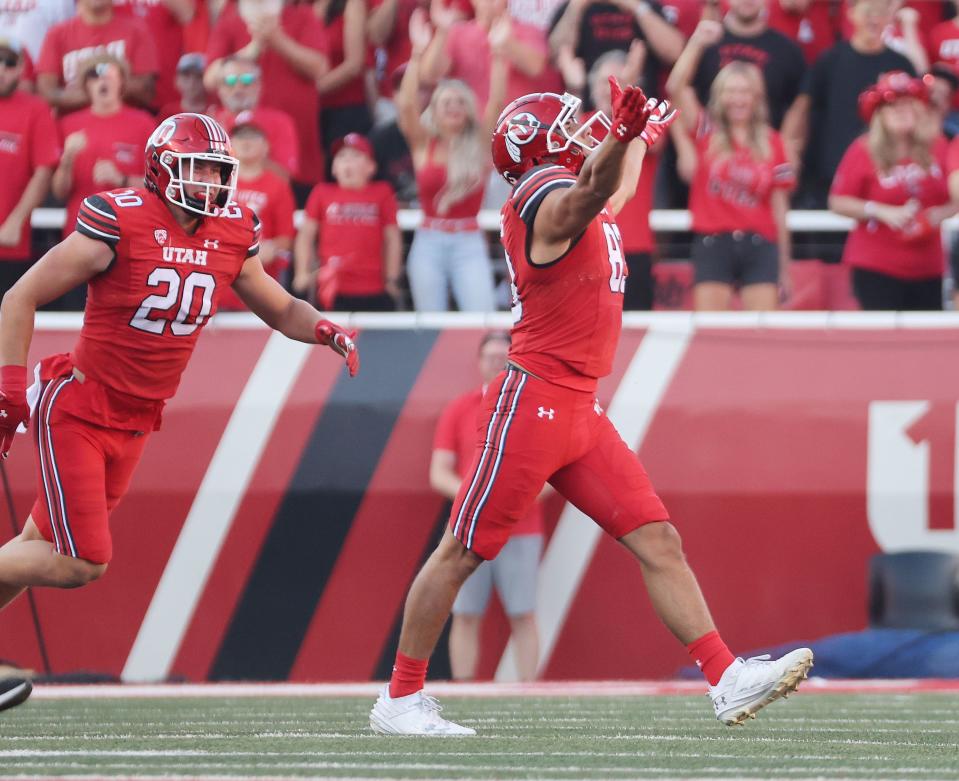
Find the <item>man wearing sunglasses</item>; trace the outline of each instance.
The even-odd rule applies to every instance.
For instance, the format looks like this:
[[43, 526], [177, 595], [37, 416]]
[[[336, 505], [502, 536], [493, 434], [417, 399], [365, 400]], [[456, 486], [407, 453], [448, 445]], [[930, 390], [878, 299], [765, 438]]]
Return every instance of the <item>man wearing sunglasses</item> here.
[[255, 61], [236, 56], [229, 56], [222, 61], [217, 92], [221, 106], [212, 114], [229, 133], [240, 124], [254, 124], [264, 131], [270, 149], [267, 167], [286, 179], [296, 175], [300, 165], [299, 144], [296, 128], [291, 117], [282, 110], [260, 105], [261, 87], [261, 69]]
[[40, 98], [18, 89], [23, 67], [23, 50], [20, 42], [12, 38], [0, 36], [0, 181], [4, 182], [0, 190], [0, 297], [4, 294], [29, 267], [31, 258], [30, 217], [32, 210], [42, 202], [48, 192], [50, 181], [60, 155], [60, 147], [56, 127], [49, 108]]

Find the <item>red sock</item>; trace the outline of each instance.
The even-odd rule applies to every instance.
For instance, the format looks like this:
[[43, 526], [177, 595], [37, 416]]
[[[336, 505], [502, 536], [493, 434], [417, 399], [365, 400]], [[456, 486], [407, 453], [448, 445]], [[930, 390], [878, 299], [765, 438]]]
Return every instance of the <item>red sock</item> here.
[[715, 629], [687, 646], [688, 653], [708, 681], [709, 685], [714, 686], [718, 683], [726, 669], [736, 660]]
[[403, 697], [419, 691], [424, 687], [428, 663], [428, 659], [421, 660], [408, 657], [398, 651], [393, 668], [389, 690], [389, 694], [391, 698]]

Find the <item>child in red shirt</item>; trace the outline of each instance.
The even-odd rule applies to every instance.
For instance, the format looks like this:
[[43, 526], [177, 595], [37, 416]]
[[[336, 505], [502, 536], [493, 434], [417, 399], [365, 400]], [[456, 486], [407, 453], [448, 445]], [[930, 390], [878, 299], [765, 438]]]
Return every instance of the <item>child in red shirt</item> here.
[[[392, 311], [400, 297], [401, 237], [396, 221], [396, 198], [389, 183], [371, 181], [376, 168], [371, 144], [363, 135], [351, 133], [333, 145], [333, 173], [336, 183], [319, 183], [310, 194], [295, 245], [293, 290], [302, 295], [314, 294], [325, 308], [340, 311]], [[319, 272], [315, 273], [316, 260], [319, 260]]]

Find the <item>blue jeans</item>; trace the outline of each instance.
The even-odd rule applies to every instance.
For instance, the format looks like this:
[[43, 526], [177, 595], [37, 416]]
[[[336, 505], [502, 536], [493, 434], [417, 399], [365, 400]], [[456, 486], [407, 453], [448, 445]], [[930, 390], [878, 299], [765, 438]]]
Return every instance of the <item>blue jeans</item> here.
[[447, 311], [450, 288], [459, 311], [495, 311], [493, 275], [484, 234], [480, 231], [458, 232], [446, 232], [419, 228], [415, 233], [407, 261], [407, 272], [415, 311]]

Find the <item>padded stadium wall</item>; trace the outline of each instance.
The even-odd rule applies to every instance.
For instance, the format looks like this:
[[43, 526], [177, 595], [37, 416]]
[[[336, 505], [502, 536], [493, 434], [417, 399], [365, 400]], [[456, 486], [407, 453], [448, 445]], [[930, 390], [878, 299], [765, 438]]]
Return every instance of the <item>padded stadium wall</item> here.
[[[446, 401], [476, 385], [475, 354], [483, 329], [509, 325], [507, 316], [358, 316], [363, 371], [351, 381], [330, 351], [293, 343], [241, 316], [218, 316], [208, 328], [113, 520], [114, 558], [104, 579], [77, 591], [36, 591], [40, 627], [53, 673], [94, 672], [125, 679], [353, 681], [387, 677], [392, 660], [405, 591], [444, 528], [448, 505], [427, 486], [433, 425]], [[740, 651], [861, 629], [866, 625], [867, 560], [881, 550], [937, 549], [959, 552], [955, 485], [959, 331], [953, 315], [788, 314], [628, 315], [612, 374], [600, 383], [598, 399], [643, 460], [684, 539], [685, 548], [728, 643]], [[624, 550], [558, 497], [546, 501], [548, 536], [540, 580], [538, 612], [544, 652], [541, 674], [548, 679], [665, 678], [689, 660], [651, 611], [638, 569]], [[0, 614], [0, 657], [42, 671], [37, 633], [25, 598]], [[507, 680], [514, 674], [504, 614], [495, 602], [484, 624], [480, 674]], [[17, 521], [22, 526], [35, 496], [33, 442], [22, 436], [6, 463]], [[30, 359], [71, 348], [81, 321], [74, 316], [42, 315]], [[449, 674], [442, 648], [430, 671], [438, 678]], [[0, 541], [13, 534], [5, 520]]]

